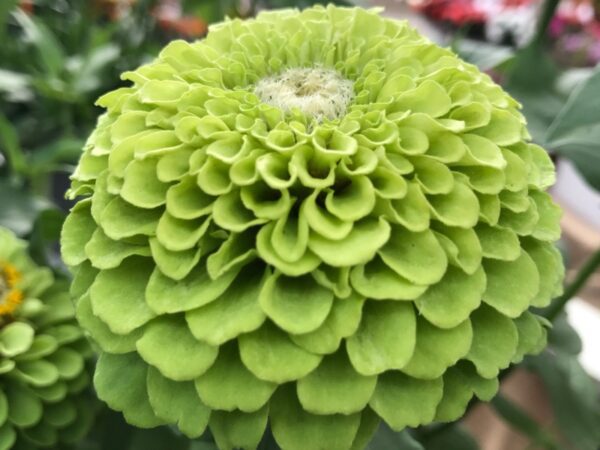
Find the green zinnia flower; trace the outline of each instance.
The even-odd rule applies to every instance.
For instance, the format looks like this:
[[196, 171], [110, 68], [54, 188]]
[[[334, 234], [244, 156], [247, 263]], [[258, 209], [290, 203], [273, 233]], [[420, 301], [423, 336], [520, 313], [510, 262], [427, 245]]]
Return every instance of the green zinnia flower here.
[[198, 43], [172, 42], [153, 63], [122, 75], [134, 84], [103, 96], [97, 104], [107, 109], [89, 140], [74, 176], [71, 197], [82, 196], [65, 223], [62, 241], [64, 260], [74, 268], [79, 320], [102, 348], [95, 379], [98, 395], [137, 427], [176, 424], [188, 437], [200, 436], [208, 424], [220, 448], [256, 448], [268, 422], [282, 449], [363, 449], [381, 418], [395, 430], [459, 418], [473, 395], [489, 400], [498, 388], [498, 371], [545, 346], [545, 323], [528, 308], [545, 306], [560, 290], [563, 271], [560, 256], [551, 243], [559, 237], [559, 210], [544, 190], [554, 182], [554, 167], [543, 149], [531, 143], [517, 102], [473, 66], [424, 39], [403, 22], [381, 18], [373, 11], [332, 7], [262, 13], [255, 21], [230, 20], [212, 27], [206, 39]]
[[85, 435], [92, 421], [92, 409], [85, 389], [90, 385], [90, 377], [85, 361], [94, 355], [74, 317], [74, 310], [66, 284], [55, 281], [49, 269], [37, 267], [26, 254], [25, 242], [19, 240], [9, 231], [0, 227], [0, 450], [11, 449], [64, 448], [64, 444], [77, 441]]

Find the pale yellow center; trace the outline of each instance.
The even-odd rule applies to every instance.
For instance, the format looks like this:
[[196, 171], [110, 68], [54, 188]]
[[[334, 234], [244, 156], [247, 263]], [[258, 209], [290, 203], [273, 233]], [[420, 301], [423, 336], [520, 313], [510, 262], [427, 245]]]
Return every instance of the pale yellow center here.
[[316, 68], [300, 68], [288, 69], [277, 75], [265, 78], [259, 81], [255, 88], [255, 93], [263, 102], [281, 109], [287, 113], [297, 109], [308, 117], [313, 118], [320, 122], [326, 119], [333, 120], [344, 116], [354, 95], [352, 82], [344, 78], [334, 69]]

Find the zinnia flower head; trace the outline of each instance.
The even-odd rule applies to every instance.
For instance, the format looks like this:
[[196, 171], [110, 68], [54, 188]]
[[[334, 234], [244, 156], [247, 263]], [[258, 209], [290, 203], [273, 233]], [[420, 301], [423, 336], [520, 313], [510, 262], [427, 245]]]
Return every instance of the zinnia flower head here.
[[75, 314], [66, 283], [55, 281], [50, 270], [36, 266], [27, 255], [25, 242], [19, 240], [8, 230], [0, 227], [0, 448], [61, 448], [82, 438], [87, 432], [93, 420], [93, 402], [86, 391], [90, 384], [90, 375], [85, 363], [94, 355], [75, 319]]
[[518, 104], [478, 69], [425, 39], [405, 23], [383, 18], [373, 11], [331, 7], [264, 12], [252, 21], [230, 20], [212, 27], [206, 39], [196, 43], [172, 42], [154, 62], [122, 76], [133, 84], [103, 96], [97, 103], [106, 109], [86, 146], [73, 179], [71, 196], [80, 198], [64, 225], [62, 244], [64, 260], [74, 268], [79, 320], [102, 349], [95, 378], [98, 395], [132, 424], [144, 427], [175, 423], [188, 437], [200, 436], [208, 425], [221, 449], [256, 448], [268, 423], [282, 449], [363, 449], [381, 419], [395, 430], [459, 418], [473, 395], [489, 400], [498, 388], [498, 371], [545, 346], [544, 322], [528, 309], [545, 305], [561, 290], [562, 262], [552, 243], [559, 237], [559, 210], [544, 190], [554, 182], [554, 167], [543, 149], [531, 143]]

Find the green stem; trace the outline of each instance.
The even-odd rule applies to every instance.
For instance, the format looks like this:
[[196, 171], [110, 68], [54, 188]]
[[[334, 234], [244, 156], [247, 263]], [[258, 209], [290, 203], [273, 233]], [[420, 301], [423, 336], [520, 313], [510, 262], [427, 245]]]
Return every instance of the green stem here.
[[554, 450], [560, 450], [561, 447], [556, 443], [550, 434], [545, 430], [532, 418], [518, 406], [513, 403], [500, 394], [499, 394], [490, 402], [494, 409], [503, 420], [529, 437], [535, 442], [537, 447]]
[[539, 45], [543, 42], [546, 35], [546, 32], [553, 17], [560, 2], [560, 0], [546, 0], [542, 8], [542, 11], [540, 16], [536, 33], [532, 42], [533, 46]]
[[586, 262], [583, 267], [579, 271], [575, 279], [565, 290], [561, 296], [555, 299], [545, 312], [544, 315], [548, 320], [553, 321], [561, 312], [564, 308], [566, 304], [571, 298], [575, 296], [586, 283], [590, 277], [600, 266], [600, 249], [598, 249]]

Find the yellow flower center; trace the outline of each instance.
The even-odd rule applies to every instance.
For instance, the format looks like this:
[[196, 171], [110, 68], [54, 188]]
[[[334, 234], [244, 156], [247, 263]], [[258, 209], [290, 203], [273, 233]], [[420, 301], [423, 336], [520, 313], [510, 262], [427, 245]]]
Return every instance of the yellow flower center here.
[[9, 315], [13, 313], [19, 306], [22, 302], [23, 298], [23, 294], [21, 290], [16, 287], [21, 279], [21, 273], [12, 265], [8, 263], [0, 263], [0, 316]]

